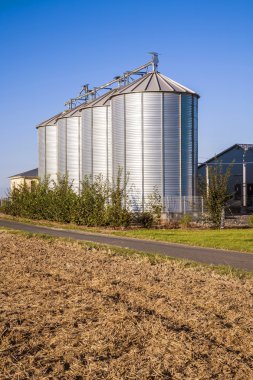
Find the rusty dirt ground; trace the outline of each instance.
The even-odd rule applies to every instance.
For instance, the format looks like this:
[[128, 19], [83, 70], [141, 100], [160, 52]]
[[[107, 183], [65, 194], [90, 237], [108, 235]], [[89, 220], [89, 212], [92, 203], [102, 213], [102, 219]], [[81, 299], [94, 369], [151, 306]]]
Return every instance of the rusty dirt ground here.
[[71, 379], [75, 380], [106, 379], [164, 379], [191, 380], [218, 379], [249, 380], [253, 378], [253, 321], [252, 317], [253, 295], [253, 280], [249, 278], [240, 279], [231, 275], [221, 275], [212, 270], [201, 267], [189, 267], [178, 261], [153, 261], [141, 255], [124, 256], [105, 248], [97, 249], [71, 242], [27, 236], [0, 231], [0, 379], [10, 380], [39, 379]]

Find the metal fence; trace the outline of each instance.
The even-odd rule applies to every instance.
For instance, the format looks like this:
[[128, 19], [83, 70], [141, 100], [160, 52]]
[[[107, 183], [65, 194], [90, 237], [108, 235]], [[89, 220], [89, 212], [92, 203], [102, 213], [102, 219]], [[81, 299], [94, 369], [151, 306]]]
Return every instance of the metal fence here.
[[170, 197], [165, 197], [165, 202], [164, 206], [165, 208], [165, 212], [171, 213], [192, 214], [202, 214], [204, 211], [204, 206], [203, 197], [199, 196], [168, 196]]
[[8, 198], [0, 198], [0, 207], [2, 207], [5, 203], [6, 205], [6, 203], [8, 200]]
[[253, 210], [253, 196], [248, 196], [247, 199], [247, 206], [245, 207], [243, 207], [243, 196], [239, 196], [237, 195], [227, 201], [225, 210], [227, 215], [230, 215], [235, 214], [233, 215], [239, 214], [243, 212], [247, 212], [251, 213]]

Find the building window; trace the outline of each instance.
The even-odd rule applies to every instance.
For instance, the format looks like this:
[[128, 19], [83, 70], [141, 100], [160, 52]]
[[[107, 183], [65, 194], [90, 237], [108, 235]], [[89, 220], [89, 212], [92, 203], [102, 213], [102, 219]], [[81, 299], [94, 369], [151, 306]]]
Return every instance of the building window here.
[[240, 200], [242, 195], [242, 190], [241, 192], [242, 188], [241, 190], [241, 184], [236, 184], [235, 187], [235, 200]]

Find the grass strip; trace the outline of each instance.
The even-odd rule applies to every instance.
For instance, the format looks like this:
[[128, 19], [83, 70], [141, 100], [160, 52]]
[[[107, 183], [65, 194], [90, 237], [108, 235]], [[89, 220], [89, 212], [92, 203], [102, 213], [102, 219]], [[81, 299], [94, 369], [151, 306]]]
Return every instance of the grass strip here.
[[133, 229], [117, 230], [109, 228], [95, 227], [78, 226], [74, 224], [64, 224], [56, 222], [36, 220], [32, 220], [24, 218], [14, 217], [4, 214], [0, 214], [1, 219], [11, 220], [34, 225], [80, 231], [94, 233], [100, 233], [115, 236], [122, 236], [126, 237], [157, 241], [161, 242], [174, 243], [192, 246], [211, 248], [238, 251], [236, 252], [253, 253], [253, 228], [232, 228], [219, 230], [213, 229], [188, 229], [184, 228], [176, 229], [143, 229], [145, 228]]
[[4, 227], [0, 227], [0, 230], [9, 232], [10, 233], [24, 236], [29, 239], [35, 237], [41, 238], [53, 243], [55, 241], [64, 241], [74, 243], [79, 243], [77, 244], [84, 248], [95, 249], [104, 249], [110, 256], [118, 255], [126, 257], [133, 259], [136, 257], [146, 259], [153, 265], [161, 263], [180, 263], [180, 267], [186, 269], [192, 268], [197, 271], [205, 269], [208, 273], [214, 272], [220, 275], [233, 277], [243, 279], [253, 279], [253, 272], [246, 271], [239, 269], [226, 265], [215, 265], [197, 262], [185, 259], [174, 258], [170, 256], [166, 256], [159, 254], [148, 253], [127, 248], [123, 248], [105, 244], [89, 242], [85, 242], [77, 240], [71, 238], [57, 237], [53, 236], [43, 233], [34, 233], [23, 231], [17, 230], [13, 230], [9, 228]]

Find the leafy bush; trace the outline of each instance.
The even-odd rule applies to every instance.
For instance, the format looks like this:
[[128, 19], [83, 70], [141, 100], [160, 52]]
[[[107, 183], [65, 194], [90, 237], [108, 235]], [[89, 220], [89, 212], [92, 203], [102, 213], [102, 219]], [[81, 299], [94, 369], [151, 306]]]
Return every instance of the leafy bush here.
[[73, 222], [81, 225], [94, 226], [128, 226], [133, 216], [129, 210], [126, 193], [126, 184], [121, 177], [121, 171], [119, 171], [115, 184], [111, 184], [107, 181], [103, 180], [102, 176], [97, 176], [93, 182], [88, 176], [84, 180], [81, 185], [81, 190], [79, 195], [73, 190], [73, 184], [69, 181], [68, 176], [59, 176], [56, 182], [48, 179], [40, 180], [31, 190], [26, 184], [20, 185], [9, 193], [8, 200], [2, 206], [1, 211], [7, 214], [34, 219], [42, 219], [68, 223]]
[[209, 166], [209, 184], [202, 180], [199, 184], [201, 195], [203, 196], [205, 209], [209, 220], [214, 226], [216, 228], [221, 228], [223, 224], [224, 218], [224, 210], [227, 202], [231, 197], [228, 190], [228, 180], [231, 172], [232, 164], [228, 166], [225, 172], [223, 170], [222, 163], [219, 163], [217, 159], [214, 166]]
[[75, 212], [78, 196], [74, 191], [71, 184], [69, 182], [68, 177], [59, 177], [57, 182], [51, 181], [47, 178], [34, 185], [31, 189], [25, 184], [20, 185], [9, 193], [9, 200], [3, 208], [2, 212], [15, 216], [19, 216], [34, 219], [39, 219], [52, 220], [67, 223], [74, 221]]
[[179, 221], [175, 220], [171, 220], [167, 221], [167, 222], [163, 224], [163, 227], [166, 229], [178, 229], [180, 228], [180, 224]]
[[253, 214], [249, 216], [249, 222], [250, 226], [253, 226]]
[[57, 181], [53, 181], [48, 178], [41, 180], [30, 189], [26, 184], [19, 186], [10, 192], [8, 201], [6, 201], [2, 207], [2, 211], [13, 216], [19, 216], [34, 219], [41, 219], [66, 223], [75, 223], [80, 225], [95, 226], [128, 227], [133, 221], [148, 229], [155, 223], [159, 222], [161, 211], [161, 206], [160, 197], [156, 189], [149, 197], [145, 207], [145, 211], [134, 213], [131, 209], [127, 188], [128, 178], [123, 178], [121, 169], [119, 169], [117, 177], [114, 183], [104, 180], [102, 176], [98, 176], [93, 180], [89, 177], [85, 177], [82, 183], [79, 196], [73, 189], [73, 185], [69, 180], [68, 176], [58, 176]]
[[122, 170], [123, 169], [119, 168], [116, 180], [109, 188], [109, 193], [107, 209], [107, 219], [108, 225], [113, 226], [122, 226], [126, 227], [130, 225], [132, 217], [132, 215], [129, 209], [129, 201], [127, 191], [127, 186], [128, 178], [122, 178]]
[[183, 214], [185, 215], [181, 218], [180, 223], [182, 226], [188, 228], [186, 227], [190, 227], [192, 220], [192, 219], [191, 215], [187, 214]]
[[141, 212], [136, 215], [136, 219], [135, 219], [137, 224], [139, 224], [145, 228], [151, 228], [153, 226], [154, 222], [154, 217], [151, 212], [147, 212], [143, 211], [145, 212]]
[[90, 226], [98, 226], [106, 224], [106, 208], [107, 192], [107, 188], [106, 184], [103, 180], [102, 176], [97, 176], [93, 183], [90, 177], [85, 177], [85, 178], [81, 185], [81, 190], [80, 194], [78, 198], [75, 221], [78, 224]]
[[148, 195], [147, 201], [145, 207], [145, 211], [150, 213], [152, 215], [153, 219], [153, 223], [157, 223], [156, 224], [160, 223], [162, 207], [161, 199], [161, 195], [159, 193], [157, 188], [154, 188], [154, 191]]

